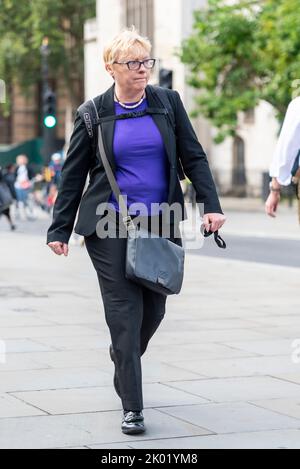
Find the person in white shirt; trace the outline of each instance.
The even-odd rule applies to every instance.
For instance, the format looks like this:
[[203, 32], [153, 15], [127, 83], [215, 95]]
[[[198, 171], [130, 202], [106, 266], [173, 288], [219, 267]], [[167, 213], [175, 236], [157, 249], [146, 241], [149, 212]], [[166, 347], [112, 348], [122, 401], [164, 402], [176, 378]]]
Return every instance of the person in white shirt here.
[[300, 97], [295, 97], [290, 103], [287, 109], [283, 124], [281, 129], [274, 156], [269, 169], [269, 174], [272, 178], [270, 185], [270, 193], [266, 201], [265, 206], [266, 213], [271, 217], [275, 217], [277, 208], [280, 201], [280, 193], [281, 185], [286, 186], [290, 184], [292, 179], [292, 175], [291, 172], [300, 148]]

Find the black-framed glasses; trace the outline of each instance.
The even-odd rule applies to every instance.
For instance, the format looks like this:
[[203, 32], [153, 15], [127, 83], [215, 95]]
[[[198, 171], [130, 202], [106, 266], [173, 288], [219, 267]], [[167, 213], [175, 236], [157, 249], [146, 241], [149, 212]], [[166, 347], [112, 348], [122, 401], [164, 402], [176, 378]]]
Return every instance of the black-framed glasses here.
[[156, 60], [157, 59], [145, 59], [147, 60], [139, 61], [137, 60], [125, 62], [118, 62], [116, 61], [112, 63], [115, 64], [126, 64], [129, 70], [139, 70], [142, 63], [147, 69], [151, 69], [154, 67]]

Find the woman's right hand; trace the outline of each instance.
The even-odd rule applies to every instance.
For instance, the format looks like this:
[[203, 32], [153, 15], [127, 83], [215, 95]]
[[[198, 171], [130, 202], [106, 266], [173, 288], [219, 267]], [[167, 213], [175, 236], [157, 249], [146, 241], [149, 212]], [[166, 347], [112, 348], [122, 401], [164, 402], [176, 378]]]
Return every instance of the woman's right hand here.
[[53, 242], [49, 242], [48, 245], [53, 252], [58, 255], [60, 255], [64, 254], [64, 256], [68, 256], [68, 244], [57, 241]]

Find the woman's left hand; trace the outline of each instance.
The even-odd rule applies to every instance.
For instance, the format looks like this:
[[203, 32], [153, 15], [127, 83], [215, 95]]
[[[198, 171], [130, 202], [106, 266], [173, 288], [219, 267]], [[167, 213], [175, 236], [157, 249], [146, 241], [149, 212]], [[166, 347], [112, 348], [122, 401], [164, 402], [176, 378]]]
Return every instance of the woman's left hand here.
[[207, 213], [203, 215], [203, 223], [205, 227], [206, 231], [210, 231], [214, 232], [220, 229], [225, 222], [226, 221], [226, 217], [222, 214], [218, 213]]

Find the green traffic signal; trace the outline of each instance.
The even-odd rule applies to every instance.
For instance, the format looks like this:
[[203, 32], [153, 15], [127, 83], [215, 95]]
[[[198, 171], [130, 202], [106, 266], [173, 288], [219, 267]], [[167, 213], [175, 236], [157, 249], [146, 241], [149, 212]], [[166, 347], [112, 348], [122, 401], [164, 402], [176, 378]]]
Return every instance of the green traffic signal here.
[[55, 127], [57, 123], [56, 114], [56, 98], [55, 94], [51, 89], [47, 88], [43, 94], [43, 122], [45, 127], [49, 129], [53, 128]]
[[47, 128], [51, 128], [55, 127], [55, 126], [57, 122], [56, 118], [54, 118], [56, 117], [52, 115], [48, 115], [44, 117], [44, 124]]

